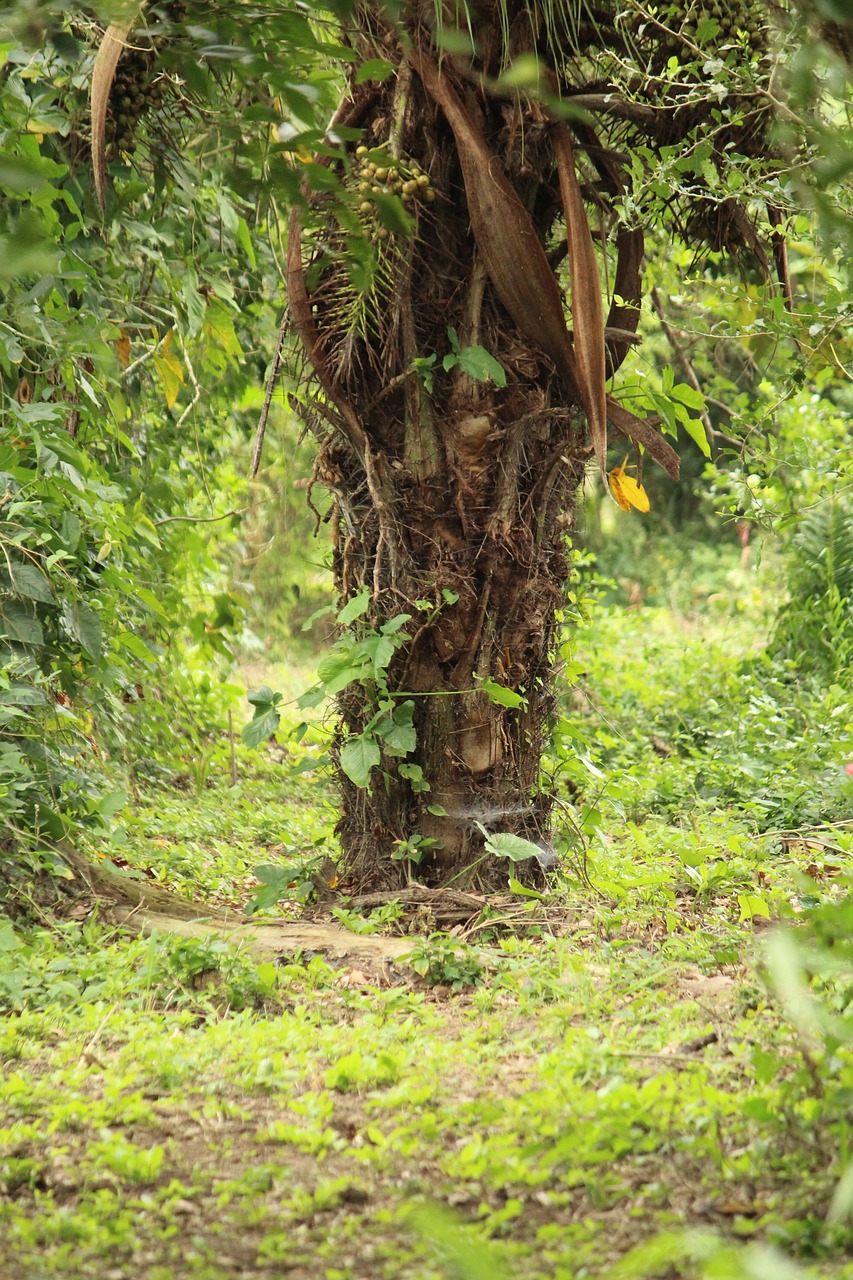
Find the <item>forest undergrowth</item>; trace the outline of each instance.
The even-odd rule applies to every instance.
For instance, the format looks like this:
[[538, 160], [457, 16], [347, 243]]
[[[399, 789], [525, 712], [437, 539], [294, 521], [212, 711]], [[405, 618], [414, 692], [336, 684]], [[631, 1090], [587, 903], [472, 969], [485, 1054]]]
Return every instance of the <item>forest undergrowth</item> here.
[[320, 718], [299, 729], [293, 697], [311, 681], [311, 665], [252, 660], [247, 682], [284, 689], [280, 732], [253, 752], [238, 741], [175, 742], [173, 756], [136, 773], [123, 837], [104, 853], [114, 870], [156, 882], [207, 910], [256, 908], [257, 919], [311, 915], [362, 936], [409, 935], [409, 958], [334, 960], [306, 949], [265, 962], [217, 937], [142, 936], [116, 922], [73, 880], [58, 904], [32, 899], [0, 926], [0, 1276], [165, 1280], [290, 1276], [307, 1280], [695, 1277], [853, 1276], [848, 1114], [853, 1068], [846, 1015], [850, 976], [843, 915], [853, 841], [853, 703], [842, 673], [805, 682], [766, 647], [776, 583], [727, 551], [696, 599], [608, 605], [604, 588], [587, 626], [565, 651], [565, 691], [546, 767], [557, 803], [560, 868], [540, 895], [509, 879], [506, 891], [445, 932], [429, 907], [392, 901], [361, 908], [335, 887], [332, 801], [324, 775], [325, 727]]

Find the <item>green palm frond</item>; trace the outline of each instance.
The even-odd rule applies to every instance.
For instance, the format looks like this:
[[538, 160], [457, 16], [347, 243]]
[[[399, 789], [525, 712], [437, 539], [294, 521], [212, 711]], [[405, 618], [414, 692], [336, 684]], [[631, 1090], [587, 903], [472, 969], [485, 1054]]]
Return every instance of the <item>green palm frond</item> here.
[[835, 678], [853, 662], [853, 507], [839, 498], [834, 498], [805, 515], [791, 543], [788, 583], [790, 598], [780, 611], [771, 646], [773, 655], [789, 659], [800, 670], [823, 671]]
[[843, 599], [853, 600], [853, 508], [840, 499], [834, 498], [811, 511], [804, 518], [792, 542], [793, 560], [790, 581], [792, 598], [810, 599], [818, 597], [834, 586]]
[[[509, 60], [513, 39], [517, 40], [519, 35], [517, 21], [518, 17], [526, 14], [533, 44], [548, 54], [552, 65], [559, 65], [567, 56], [582, 52], [582, 26], [597, 25], [592, 6], [585, 0], [539, 0], [538, 4], [530, 0], [495, 0], [489, 19], [501, 33], [504, 63]], [[454, 0], [450, 3], [435, 0], [435, 27], [440, 44], [450, 31], [465, 34], [475, 47], [478, 11], [474, 5], [461, 0]]]

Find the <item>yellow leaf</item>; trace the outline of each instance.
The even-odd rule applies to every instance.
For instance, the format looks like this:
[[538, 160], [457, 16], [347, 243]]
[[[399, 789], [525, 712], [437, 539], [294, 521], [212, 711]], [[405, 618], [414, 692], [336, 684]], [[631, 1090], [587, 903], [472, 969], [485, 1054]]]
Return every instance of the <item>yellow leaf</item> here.
[[208, 305], [205, 318], [203, 331], [226, 356], [241, 357], [243, 353], [242, 348], [236, 333], [232, 316], [222, 304], [217, 301], [211, 301]]
[[122, 330], [120, 330], [120, 336], [114, 343], [120, 365], [123, 370], [127, 368], [130, 362], [131, 344], [128, 335]]
[[626, 473], [627, 456], [621, 466], [613, 469], [609, 474], [609, 479], [612, 493], [617, 503], [622, 510], [629, 511], [632, 506], [641, 512], [646, 513], [650, 510], [649, 500], [644, 487]]
[[181, 387], [184, 383], [184, 377], [183, 368], [179, 358], [171, 349], [173, 331], [170, 330], [161, 344], [159, 353], [154, 355], [153, 360], [154, 365], [162, 380], [168, 409], [171, 409], [175, 403]]

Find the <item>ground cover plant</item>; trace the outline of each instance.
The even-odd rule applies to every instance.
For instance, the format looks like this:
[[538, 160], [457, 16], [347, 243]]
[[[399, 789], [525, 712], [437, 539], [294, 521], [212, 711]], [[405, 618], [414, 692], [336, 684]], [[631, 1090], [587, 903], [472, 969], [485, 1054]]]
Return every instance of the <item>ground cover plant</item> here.
[[[706, 618], [704, 625], [659, 607], [625, 617], [624, 606], [599, 606], [574, 653], [585, 670], [577, 733], [606, 722], [593, 754], [573, 749], [564, 792], [571, 807], [561, 872], [541, 897], [506, 893], [449, 935], [436, 933], [422, 913], [409, 960], [329, 960], [303, 951], [266, 962], [216, 937], [136, 936], [111, 924], [85, 894], [49, 911], [37, 905], [0, 934], [0, 997], [4, 1005], [0, 1205], [2, 1267], [9, 1275], [208, 1276], [439, 1277], [732, 1276], [853, 1274], [844, 1188], [850, 1060], [846, 1027], [847, 944], [838, 905], [848, 873], [844, 743], [815, 742], [807, 771], [827, 811], [816, 821], [812, 801], [785, 800], [798, 829], [773, 828], [743, 785], [742, 763], [721, 727], [744, 710], [739, 670], [753, 661], [757, 624], [767, 624], [760, 571], [748, 585], [749, 606]], [[244, 904], [261, 889], [251, 868], [277, 863], [281, 901], [267, 913], [292, 912], [317, 895], [318, 855], [333, 849], [333, 810], [322, 807], [328, 783], [299, 767], [322, 752], [322, 722], [296, 743], [298, 709], [290, 705], [274, 744], [237, 748], [237, 784], [223, 759], [199, 788], [177, 773], [141, 784], [120, 849], [127, 873], [150, 875], [197, 902]], [[745, 745], [768, 778], [789, 762], [799, 708], [777, 701]], [[710, 655], [720, 675], [718, 726], [697, 745], [689, 733], [695, 688], [677, 675]], [[766, 951], [771, 919], [813, 919], [809, 977], [795, 951]], [[406, 927], [405, 915], [355, 907], [344, 897], [313, 909], [382, 934]], [[649, 743], [667, 734], [667, 770]], [[726, 784], [703, 791], [696, 778], [702, 770]], [[738, 562], [732, 545], [721, 556], [721, 571]], [[629, 684], [624, 635], [633, 635]], [[817, 691], [810, 715], [826, 714]]]

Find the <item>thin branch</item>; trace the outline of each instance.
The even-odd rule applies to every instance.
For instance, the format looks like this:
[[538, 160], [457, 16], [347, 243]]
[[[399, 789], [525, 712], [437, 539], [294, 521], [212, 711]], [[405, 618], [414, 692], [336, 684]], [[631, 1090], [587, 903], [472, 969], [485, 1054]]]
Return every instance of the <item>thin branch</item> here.
[[159, 526], [174, 522], [183, 522], [196, 524], [217, 522], [226, 519], [241, 515], [251, 508], [248, 507], [238, 509], [234, 509], [220, 515], [212, 517], [171, 516], [162, 518], [153, 522], [154, 526]]
[[[308, 406], [302, 405], [293, 393], [287, 393], [287, 400], [289, 408], [299, 418], [303, 425], [297, 443], [301, 444], [308, 430], [321, 443], [325, 438], [321, 424], [317, 417], [312, 417], [311, 410]], [[314, 399], [311, 407], [319, 410], [322, 406]], [[327, 419], [327, 425], [333, 428], [334, 424]]]
[[179, 338], [181, 349], [188, 371], [193, 391], [193, 396], [178, 418], [176, 425], [176, 429], [182, 426], [189, 414], [199, 401], [201, 397], [201, 389], [196, 376], [190, 357], [183, 339]]
[[659, 117], [659, 110], [642, 104], [626, 100], [613, 93], [603, 94], [582, 94], [566, 96], [564, 103], [593, 112], [600, 111], [643, 124], [651, 124]]
[[152, 347], [131, 363], [122, 372], [122, 379], [125, 379], [138, 368], [156, 354], [165, 341], [171, 329]]
[[389, 140], [389, 146], [390, 154], [396, 159], [400, 159], [405, 119], [410, 97], [412, 78], [412, 70], [410, 65], [404, 60], [397, 69], [393, 106], [393, 120], [390, 131]]
[[841, 362], [831, 341], [828, 343], [833, 359], [835, 365], [839, 372], [847, 379], [853, 380], [853, 375]]
[[265, 396], [258, 424], [249, 475], [250, 479], [254, 479], [259, 469], [266, 427], [275, 386], [278, 374], [282, 349], [289, 322], [288, 312], [286, 307], [280, 325], [273, 359], [265, 390]]
[[394, 392], [399, 387], [415, 375], [416, 371], [410, 367], [409, 369], [391, 378], [379, 392], [368, 402], [363, 411], [363, 416], [365, 416], [388, 396]]

